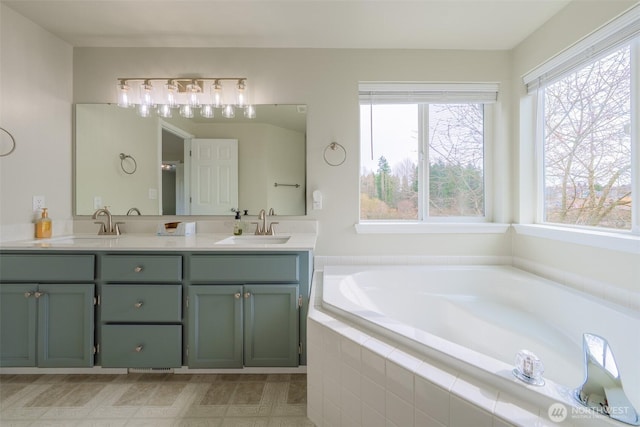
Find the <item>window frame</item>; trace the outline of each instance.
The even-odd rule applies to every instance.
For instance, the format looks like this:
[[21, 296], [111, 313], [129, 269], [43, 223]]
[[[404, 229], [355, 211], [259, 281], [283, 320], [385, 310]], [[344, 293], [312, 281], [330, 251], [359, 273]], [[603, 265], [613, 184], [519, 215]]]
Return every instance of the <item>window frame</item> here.
[[[418, 211], [418, 218], [413, 220], [397, 219], [361, 219], [361, 206], [358, 202], [358, 223], [355, 227], [360, 234], [377, 231], [384, 233], [397, 231], [402, 227], [413, 232], [505, 232], [509, 225], [502, 224], [498, 227], [482, 227], [481, 224], [493, 224], [493, 153], [495, 145], [495, 105], [498, 94], [498, 84], [494, 83], [369, 83], [363, 82], [359, 83], [360, 95], [359, 109], [364, 105], [404, 103], [418, 104], [418, 172], [420, 180]], [[469, 104], [483, 104], [483, 168], [484, 216], [429, 216], [429, 154], [428, 127], [428, 104], [443, 104], [446, 103]], [[390, 100], [374, 102], [372, 92], [398, 100], [394, 103]], [[361, 195], [360, 184], [362, 165], [359, 163], [358, 186]], [[364, 146], [360, 137], [359, 152], [359, 162]], [[492, 97], [486, 93], [492, 93]]]
[[[620, 43], [616, 43], [606, 49], [601, 49], [598, 55], [590, 57], [589, 61], [582, 61], [577, 65], [555, 76], [546, 83], [536, 82], [534, 96], [536, 105], [535, 112], [536, 119], [535, 126], [535, 175], [536, 187], [535, 224], [548, 228], [568, 231], [573, 230], [580, 233], [592, 233], [601, 237], [610, 234], [624, 236], [640, 236], [640, 116], [640, 34], [633, 39]], [[542, 94], [547, 85], [551, 84], [578, 71], [582, 67], [593, 63], [626, 44], [630, 44], [631, 77], [631, 153], [630, 157], [631, 169], [632, 207], [630, 229], [623, 229], [546, 221], [545, 216], [545, 187], [544, 116], [544, 99]]]

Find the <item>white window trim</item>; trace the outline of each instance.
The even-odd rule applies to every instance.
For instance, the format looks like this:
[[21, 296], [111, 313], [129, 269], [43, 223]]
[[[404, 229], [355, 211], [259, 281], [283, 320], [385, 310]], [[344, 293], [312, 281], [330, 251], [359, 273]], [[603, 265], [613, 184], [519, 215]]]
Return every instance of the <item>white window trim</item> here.
[[384, 221], [362, 221], [355, 224], [355, 229], [358, 234], [453, 234], [457, 233], [472, 234], [504, 234], [509, 230], [510, 224], [480, 222], [476, 223], [463, 222], [457, 223], [453, 222], [443, 223], [414, 222]]
[[512, 224], [515, 232], [522, 235], [548, 239], [558, 241], [583, 245], [598, 248], [634, 254], [640, 254], [640, 237], [635, 235], [618, 233], [600, 229], [586, 229], [575, 227], [566, 227], [558, 225], [546, 224]]
[[[636, 200], [632, 214], [632, 230], [618, 230], [593, 227], [584, 227], [545, 222], [543, 208], [544, 190], [543, 164], [541, 104], [537, 89], [558, 79], [571, 72], [571, 65], [577, 67], [598, 59], [604, 53], [640, 35], [640, 4], [637, 4], [607, 24], [603, 26], [562, 52], [523, 76], [523, 80], [532, 99], [535, 112], [533, 128], [534, 132], [535, 154], [534, 178], [536, 198], [534, 224], [514, 224], [514, 229], [520, 234], [632, 253], [640, 253], [640, 201]], [[633, 165], [640, 165], [640, 120], [637, 113], [632, 118], [632, 150], [631, 159]], [[631, 97], [632, 111], [640, 112], [640, 77], [637, 72], [632, 74], [632, 87], [636, 87]], [[640, 167], [634, 167], [632, 171], [632, 180], [635, 199], [640, 197]], [[640, 40], [631, 45], [632, 52], [632, 67], [636, 70], [640, 69]]]
[[[380, 233], [385, 234], [396, 233], [400, 234], [417, 233], [505, 233], [510, 224], [493, 224], [494, 205], [493, 164], [492, 160], [495, 147], [495, 118], [494, 105], [498, 97], [499, 83], [420, 83], [404, 82], [400, 83], [380, 82], [359, 82], [360, 103], [374, 100], [378, 103], [417, 102], [434, 103], [457, 102], [480, 103], [484, 105], [484, 132], [483, 155], [484, 193], [484, 215], [476, 217], [446, 217], [428, 216], [428, 210], [419, 205], [420, 213], [427, 216], [420, 220], [360, 220], [355, 224], [356, 232], [360, 234]], [[428, 173], [423, 169], [423, 181], [428, 189]], [[410, 101], [405, 97], [408, 92], [415, 94]], [[426, 190], [422, 198], [425, 204], [424, 196], [429, 196]], [[358, 217], [361, 209], [358, 205]]]

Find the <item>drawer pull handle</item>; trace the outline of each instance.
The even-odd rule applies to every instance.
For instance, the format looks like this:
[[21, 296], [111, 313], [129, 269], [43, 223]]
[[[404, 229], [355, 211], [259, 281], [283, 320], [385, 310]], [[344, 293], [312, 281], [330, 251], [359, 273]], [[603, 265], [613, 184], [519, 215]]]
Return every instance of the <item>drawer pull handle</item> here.
[[24, 293], [24, 297], [27, 298], [31, 297], [34, 293], [35, 292], [29, 291]]
[[43, 295], [45, 294], [42, 292], [36, 291], [34, 294], [35, 298], [39, 298]]
[[143, 271], [143, 267], [141, 266], [137, 266], [134, 268], [134, 272], [139, 273]]
[[143, 345], [137, 345], [139, 346], [135, 347], [135, 352], [138, 352], [139, 353], [143, 351]]
[[251, 296], [251, 293], [250, 292], [247, 292], [244, 294], [244, 298], [247, 299]]
[[135, 303], [134, 306], [136, 308], [141, 308], [143, 306], [143, 302], [141, 301], [139, 301]]
[[237, 293], [235, 293], [234, 296], [237, 300], [238, 299], [241, 297], [241, 293], [239, 292]]

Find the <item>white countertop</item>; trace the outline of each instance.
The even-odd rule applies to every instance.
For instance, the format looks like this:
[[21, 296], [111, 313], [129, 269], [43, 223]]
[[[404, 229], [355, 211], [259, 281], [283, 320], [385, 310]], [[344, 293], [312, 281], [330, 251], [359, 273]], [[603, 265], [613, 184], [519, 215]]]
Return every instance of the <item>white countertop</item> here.
[[[262, 236], [244, 235], [240, 237], [240, 241], [230, 242], [232, 234], [208, 233], [201, 233], [190, 236], [160, 236], [149, 234], [126, 233], [119, 236], [101, 236], [94, 234], [77, 234], [66, 236], [58, 236], [47, 239], [33, 239], [18, 241], [0, 242], [0, 249], [5, 250], [87, 250], [132, 251], [136, 250], [153, 251], [273, 251], [314, 250], [317, 236], [313, 233], [282, 233], [275, 236]], [[274, 237], [288, 237], [287, 241], [283, 243], [264, 243], [255, 241], [263, 237], [267, 240]]]

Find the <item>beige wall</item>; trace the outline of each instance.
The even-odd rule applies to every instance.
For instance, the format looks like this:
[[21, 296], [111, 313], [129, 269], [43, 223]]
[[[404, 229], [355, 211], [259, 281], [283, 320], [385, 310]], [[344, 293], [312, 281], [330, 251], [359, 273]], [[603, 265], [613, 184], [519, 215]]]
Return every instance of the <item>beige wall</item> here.
[[[159, 118], [151, 117], [147, 120], [141, 120], [132, 109], [112, 108], [104, 104], [76, 105], [76, 138], [79, 142], [76, 147], [75, 155], [85, 160], [76, 168], [76, 180], [84, 185], [78, 185], [76, 193], [76, 211], [85, 215], [95, 212], [94, 198], [99, 197], [102, 201], [102, 206], [109, 206], [110, 211], [122, 215], [135, 206], [145, 215], [158, 215], [160, 211], [160, 194], [161, 190], [159, 165], [161, 157], [160, 150], [161, 127]], [[135, 163], [128, 158], [121, 162], [120, 153], [133, 157]], [[152, 189], [156, 191], [157, 198], [149, 198], [149, 193]]]
[[43, 195], [53, 220], [54, 232], [59, 234], [72, 225], [71, 179], [72, 175], [72, 137], [71, 133], [72, 105], [72, 47], [0, 3], [0, 41], [1, 45], [0, 78], [0, 126], [10, 131], [16, 139], [17, 148], [10, 156], [0, 158], [0, 238], [23, 237], [33, 237], [32, 195]]
[[[529, 223], [534, 220], [534, 207], [535, 184], [533, 180], [535, 155], [531, 122], [530, 100], [526, 95], [522, 80], [522, 76], [620, 14], [638, 1], [574, 1], [513, 50], [513, 88], [515, 113], [514, 114], [514, 139], [519, 139], [519, 144], [514, 146], [513, 154], [514, 164], [518, 164], [518, 168], [514, 169], [514, 180], [517, 184], [514, 189], [513, 200], [516, 222]], [[513, 247], [513, 255], [526, 261], [585, 277], [592, 280], [610, 284], [627, 290], [638, 291], [640, 280], [640, 255], [556, 241], [543, 238], [514, 234]]]

